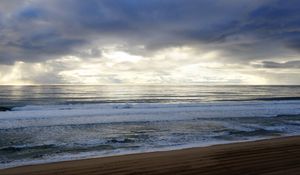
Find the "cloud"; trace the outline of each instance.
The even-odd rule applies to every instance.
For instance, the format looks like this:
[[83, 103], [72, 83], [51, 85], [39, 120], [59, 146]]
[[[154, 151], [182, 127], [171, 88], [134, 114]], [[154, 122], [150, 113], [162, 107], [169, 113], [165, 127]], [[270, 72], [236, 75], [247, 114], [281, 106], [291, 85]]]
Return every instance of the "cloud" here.
[[[281, 0], [246, 0], [242, 1], [234, 0], [163, 0], [151, 0], [147, 1], [133, 0], [84, 0], [26, 0], [22, 1], [14, 0], [2, 0], [0, 4], [0, 65], [6, 65], [6, 69], [19, 69], [23, 74], [18, 80], [37, 83], [52, 83], [113, 82], [117, 83], [130, 82], [135, 79], [140, 82], [218, 82], [253, 83], [263, 67], [269, 71], [262, 80], [256, 82], [267, 82], [269, 78], [274, 82], [280, 81], [275, 74], [278, 69], [291, 69], [290, 74], [297, 74], [298, 62], [289, 60], [299, 60], [300, 42], [300, 2], [296, 0], [285, 1]], [[40, 76], [34, 77], [35, 69], [28, 71], [22, 68], [25, 64], [29, 67], [40, 63], [48, 72], [40, 72]], [[195, 65], [194, 72], [190, 73], [193, 77], [188, 77], [188, 71], [183, 67], [192, 67]], [[124, 53], [118, 55], [119, 59], [110, 57], [106, 53]], [[217, 71], [228, 74], [229, 78], [221, 76]], [[200, 76], [196, 74], [204, 74], [204, 71], [212, 75]], [[8, 77], [2, 69], [1, 75]], [[176, 71], [183, 74], [183, 76], [176, 75]], [[42, 77], [53, 77], [48, 80]], [[23, 66], [15, 66], [22, 62]], [[282, 75], [288, 75], [285, 71]], [[138, 61], [133, 61], [138, 57]]]
[[268, 61], [264, 61], [260, 63], [262, 64], [255, 64], [255, 66], [259, 67], [273, 69], [271, 68], [282, 69], [300, 69], [300, 60], [297, 60], [293, 61], [280, 62]]
[[[1, 55], [0, 62], [8, 64], [16, 61], [37, 61], [50, 59], [65, 55], [71, 54], [96, 40], [101, 46], [113, 43], [117, 43], [133, 45], [144, 45], [146, 49], [152, 51], [168, 47], [188, 45], [195, 43], [204, 43], [214, 41], [221, 37], [223, 30], [228, 30], [233, 22], [239, 20], [238, 16], [245, 11], [249, 11], [261, 3], [258, 1], [252, 1], [248, 0], [239, 4], [234, 0], [225, 2], [220, 0], [212, 1], [206, 0], [202, 1], [190, 0], [172, 0], [161, 1], [157, 0], [145, 1], [130, 0], [126, 1], [120, 0], [113, 1], [105, 0], [101, 1], [91, 0], [84, 1], [76, 0], [53, 0], [49, 1], [45, 0], [39, 1], [33, 0], [23, 4], [18, 8], [11, 8], [9, 15], [3, 15], [1, 22], [3, 30], [1, 37], [0, 43], [2, 47], [0, 51]], [[9, 1], [5, 1], [0, 4], [8, 4]]]

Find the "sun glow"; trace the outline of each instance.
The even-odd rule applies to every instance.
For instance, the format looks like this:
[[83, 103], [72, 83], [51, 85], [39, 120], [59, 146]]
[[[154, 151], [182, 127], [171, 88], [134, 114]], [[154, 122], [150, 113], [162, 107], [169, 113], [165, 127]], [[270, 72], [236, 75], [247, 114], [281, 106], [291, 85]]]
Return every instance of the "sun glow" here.
[[38, 63], [31, 63], [17, 62], [13, 65], [9, 66], [1, 66], [0, 75], [0, 84], [39, 84], [45, 81], [59, 82], [59, 84], [113, 84], [117, 83], [134, 84], [265, 84], [272, 83], [262, 74], [254, 74], [252, 67], [243, 66], [236, 64], [223, 63], [219, 61], [220, 55], [219, 51], [206, 51], [189, 47], [175, 47], [158, 51], [149, 56], [134, 55], [125, 51], [109, 49], [103, 51], [101, 58], [82, 59], [78, 56], [66, 56], [56, 59]]
[[105, 58], [112, 60], [112, 61], [117, 63], [124, 62], [137, 62], [144, 58], [142, 56], [132, 55], [128, 53], [121, 51], [111, 51], [109, 52], [104, 52], [103, 55]]
[[27, 84], [35, 84], [29, 80], [24, 79], [24, 74], [23, 76], [22, 69], [27, 66], [26, 65], [24, 62], [16, 62], [13, 67], [7, 66], [2, 66], [0, 67], [2, 71], [0, 73], [0, 84], [20, 85]]

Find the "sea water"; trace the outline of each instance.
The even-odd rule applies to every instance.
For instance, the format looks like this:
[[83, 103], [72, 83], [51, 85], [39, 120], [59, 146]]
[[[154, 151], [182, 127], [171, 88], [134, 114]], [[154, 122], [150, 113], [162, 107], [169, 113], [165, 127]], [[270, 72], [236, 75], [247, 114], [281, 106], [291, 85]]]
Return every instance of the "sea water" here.
[[144, 86], [114, 85], [92, 86], [57, 85], [47, 86], [0, 86], [0, 106], [4, 111], [0, 112], [0, 168], [39, 163], [133, 153], [176, 149], [261, 139], [300, 134], [300, 86], [198, 86], [192, 85], [182, 86], [160, 85]]

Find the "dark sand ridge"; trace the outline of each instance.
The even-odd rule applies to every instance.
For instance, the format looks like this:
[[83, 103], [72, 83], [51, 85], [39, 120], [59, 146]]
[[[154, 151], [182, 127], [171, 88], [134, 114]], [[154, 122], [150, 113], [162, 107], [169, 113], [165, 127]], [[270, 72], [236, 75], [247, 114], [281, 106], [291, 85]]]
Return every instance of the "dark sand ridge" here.
[[2, 170], [0, 170], [0, 175], [87, 175], [109, 174], [110, 175], [128, 174], [132, 175], [149, 174], [167, 174], [210, 175], [217, 175], [221, 174], [228, 175], [258, 175], [262, 174], [267, 175], [300, 175], [300, 136], [288, 137], [258, 141], [239, 143], [219, 145], [200, 148], [195, 148], [180, 150], [137, 154], [88, 159], [38, 165], [20, 167]]

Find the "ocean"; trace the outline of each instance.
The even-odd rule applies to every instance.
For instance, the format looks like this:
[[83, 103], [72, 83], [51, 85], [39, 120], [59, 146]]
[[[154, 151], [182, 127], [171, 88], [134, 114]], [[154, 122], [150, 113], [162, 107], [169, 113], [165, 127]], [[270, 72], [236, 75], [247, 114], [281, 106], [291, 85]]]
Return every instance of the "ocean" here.
[[0, 86], [0, 168], [4, 168], [32, 164], [96, 157], [155, 151], [169, 150], [228, 143], [262, 139], [300, 134], [300, 86], [207, 86], [199, 85], [175, 86], [167, 85], [163, 86], [157, 85], [146, 86], [116, 85], [90, 86], [74, 85], [45, 85], [41, 86]]

